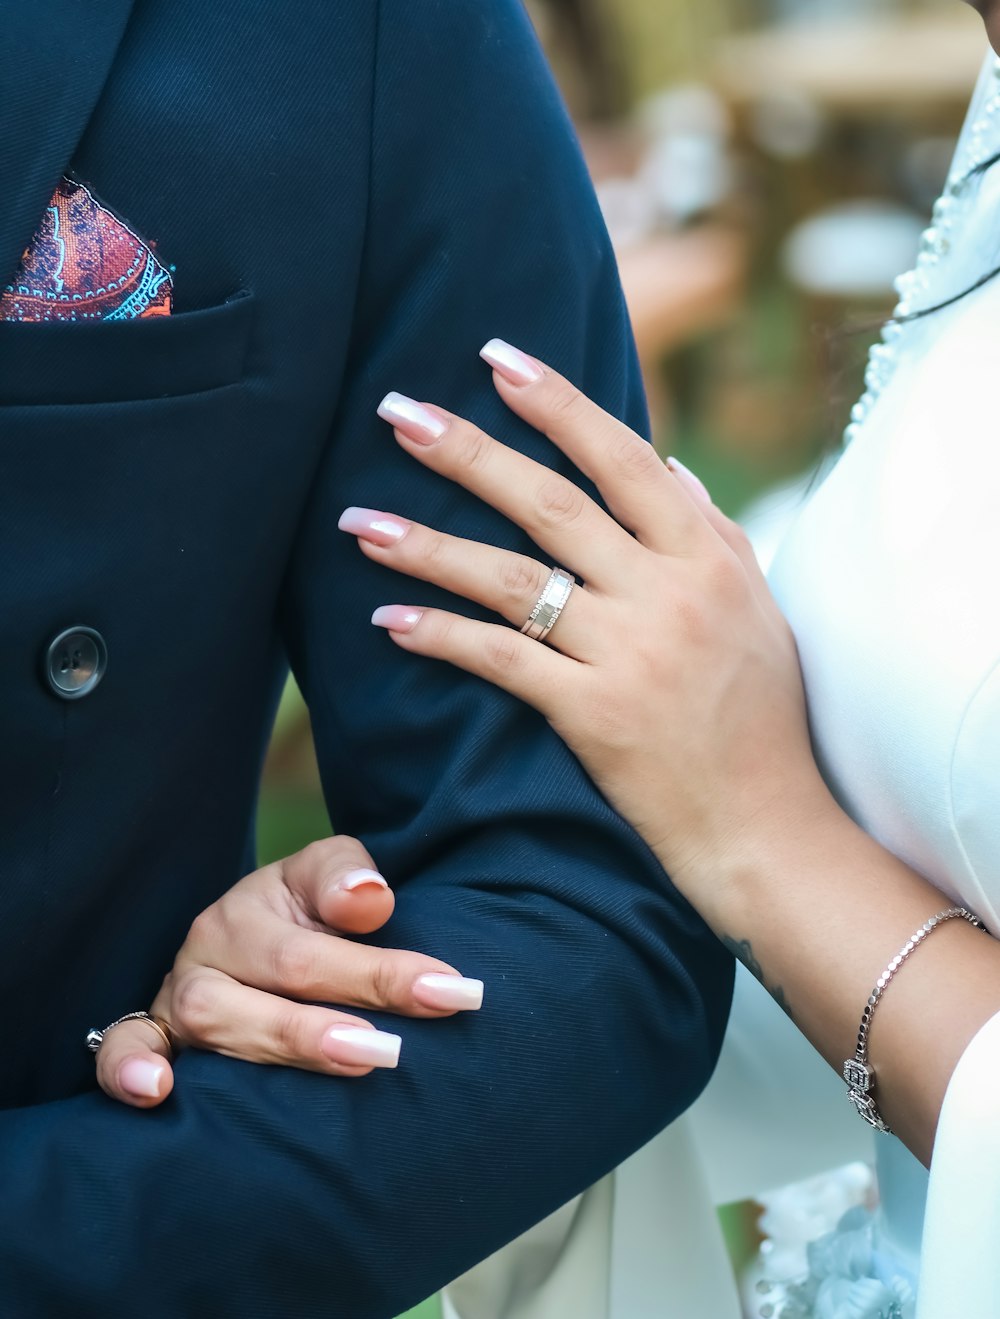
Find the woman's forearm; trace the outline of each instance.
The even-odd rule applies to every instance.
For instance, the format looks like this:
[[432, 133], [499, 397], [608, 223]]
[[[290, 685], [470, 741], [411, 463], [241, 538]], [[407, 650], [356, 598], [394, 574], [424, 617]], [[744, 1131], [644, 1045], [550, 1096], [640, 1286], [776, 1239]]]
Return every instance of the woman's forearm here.
[[[854, 1052], [861, 1013], [876, 981], [913, 932], [951, 900], [859, 829], [823, 790], [810, 790], [806, 800], [790, 803], [788, 812], [776, 812], [772, 825], [748, 832], [709, 862], [716, 876], [709, 902], [704, 879], [696, 887], [700, 909], [715, 931], [763, 983], [837, 1072]], [[1000, 1007], [1000, 943], [962, 920], [952, 920], [933, 933], [894, 976], [875, 1012], [869, 1040], [870, 1061], [877, 1071], [876, 1099], [883, 1118], [919, 1158], [928, 1163], [940, 1109], [951, 1074], [970, 1039]]]
[[[595, 484], [613, 518], [580, 487], [500, 443], [460, 416], [410, 400], [391, 410], [397, 440], [422, 467], [460, 483], [518, 525], [545, 552], [542, 560], [464, 541], [390, 511], [352, 510], [344, 522], [370, 560], [466, 597], [497, 615], [492, 623], [432, 606], [399, 605], [378, 610], [373, 619], [410, 653], [442, 659], [498, 685], [541, 711], [586, 767], [608, 800], [643, 836], [689, 901], [781, 997], [806, 1035], [838, 1071], [854, 1052], [861, 1013], [877, 978], [915, 930], [949, 903], [947, 897], [861, 833], [834, 803], [814, 762], [797, 647], [743, 532], [712, 504], [704, 488], [674, 460], [664, 466], [648, 445], [549, 368], [510, 345], [492, 339], [483, 350], [500, 397], [516, 415], [543, 433]], [[885, 1118], [921, 1159], [929, 1158], [943, 1096], [955, 1065], [975, 1031], [1000, 1008], [1000, 944], [957, 919], [934, 931], [894, 977], [874, 1018], [869, 1053], [877, 1074], [876, 1100]], [[552, 562], [583, 579], [554, 609], [548, 598]], [[524, 626], [547, 601], [550, 612], [544, 637], [524, 636]]]

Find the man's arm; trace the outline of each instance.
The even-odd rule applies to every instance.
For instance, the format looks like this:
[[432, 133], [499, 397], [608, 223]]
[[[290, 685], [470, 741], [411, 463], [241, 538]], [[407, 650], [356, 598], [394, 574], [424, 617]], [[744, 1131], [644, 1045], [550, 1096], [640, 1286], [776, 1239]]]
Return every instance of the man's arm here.
[[685, 1107], [707, 1082], [720, 1042], [732, 984], [729, 960], [664, 878], [648, 851], [602, 800], [575, 761], [535, 714], [463, 675], [401, 653], [367, 622], [373, 607], [415, 590], [366, 561], [335, 523], [346, 504], [380, 505], [465, 534], [515, 544], [514, 531], [462, 493], [408, 463], [374, 409], [389, 388], [438, 401], [551, 462], [554, 454], [499, 406], [476, 350], [498, 334], [550, 360], [606, 406], [642, 429], [644, 406], [613, 258], [567, 123], [523, 14], [515, 0], [381, 0], [368, 235], [348, 381], [297, 550], [282, 617], [289, 651], [309, 701], [326, 789], [337, 826], [361, 835], [400, 893], [389, 939], [442, 957], [487, 982], [487, 1004], [474, 1019], [399, 1022], [404, 1041], [401, 1069], [353, 1083], [191, 1053], [178, 1060], [176, 1093], [162, 1110], [139, 1114], [93, 1096], [0, 1116], [0, 1313], [13, 1319], [106, 1316], [290, 1315], [385, 1319], [420, 1299], [603, 1174]]

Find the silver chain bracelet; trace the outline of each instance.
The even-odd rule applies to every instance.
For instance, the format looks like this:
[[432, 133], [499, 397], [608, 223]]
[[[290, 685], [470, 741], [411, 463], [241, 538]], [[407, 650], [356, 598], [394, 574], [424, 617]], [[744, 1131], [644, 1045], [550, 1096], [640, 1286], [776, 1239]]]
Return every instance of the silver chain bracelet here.
[[844, 1061], [843, 1075], [848, 1087], [848, 1097], [862, 1118], [879, 1132], [890, 1133], [890, 1129], [881, 1116], [872, 1093], [875, 1086], [875, 1072], [868, 1060], [868, 1037], [875, 1010], [885, 989], [901, 966], [934, 929], [951, 919], [961, 918], [980, 930], [986, 931], [986, 927], [981, 920], [965, 907], [955, 906], [939, 912], [918, 928], [880, 976], [867, 1001], [859, 1027], [855, 1057]]

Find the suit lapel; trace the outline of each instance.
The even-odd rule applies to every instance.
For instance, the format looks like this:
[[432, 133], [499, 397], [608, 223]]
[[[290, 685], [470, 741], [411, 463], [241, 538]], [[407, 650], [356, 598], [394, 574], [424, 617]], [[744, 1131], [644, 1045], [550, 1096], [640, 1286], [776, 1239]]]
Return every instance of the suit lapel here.
[[40, 223], [60, 177], [66, 172], [103, 88], [135, 0], [0, 0], [0, 289], [12, 280], [23, 254]]

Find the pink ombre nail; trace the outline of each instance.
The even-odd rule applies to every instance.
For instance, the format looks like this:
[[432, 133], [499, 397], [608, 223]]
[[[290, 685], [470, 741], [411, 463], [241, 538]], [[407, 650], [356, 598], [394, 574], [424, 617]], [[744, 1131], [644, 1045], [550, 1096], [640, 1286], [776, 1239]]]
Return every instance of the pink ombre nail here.
[[398, 605], [388, 605], [377, 608], [372, 615], [371, 621], [373, 625], [395, 632], [407, 633], [412, 631], [420, 621], [423, 616], [423, 611], [409, 607]]
[[344, 875], [335, 886], [337, 890], [351, 892], [366, 886], [372, 886], [387, 889], [388, 885], [385, 879], [376, 871], [369, 869], [356, 869]]
[[429, 1008], [448, 1011], [477, 1010], [483, 1005], [484, 984], [481, 980], [465, 978], [457, 975], [431, 973], [420, 976], [413, 984], [413, 994], [416, 1001]]
[[449, 428], [445, 420], [420, 403], [400, 393], [390, 391], [377, 408], [378, 415], [416, 443], [430, 445], [438, 441]]
[[118, 1079], [122, 1089], [135, 1096], [147, 1098], [158, 1098], [160, 1094], [160, 1083], [165, 1071], [165, 1064], [155, 1064], [142, 1058], [129, 1058], [124, 1061], [119, 1070]]
[[397, 543], [406, 535], [411, 526], [409, 522], [379, 511], [357, 507], [348, 507], [338, 521], [339, 529], [377, 545], [385, 547]]
[[542, 378], [543, 372], [536, 361], [520, 350], [499, 338], [493, 338], [480, 351], [480, 357], [496, 370], [505, 379], [514, 385], [521, 386], [533, 383]]
[[333, 1061], [346, 1065], [395, 1068], [398, 1063], [401, 1046], [401, 1036], [369, 1028], [349, 1026], [334, 1026], [327, 1030], [321, 1041], [321, 1047], [324, 1054]]
[[666, 465], [687, 487], [694, 496], [706, 503], [712, 503], [712, 498], [706, 486], [694, 473], [678, 460], [672, 456], [667, 458]]

